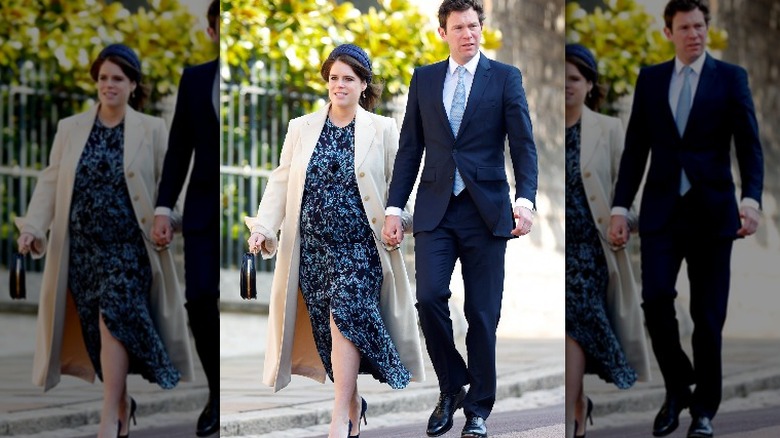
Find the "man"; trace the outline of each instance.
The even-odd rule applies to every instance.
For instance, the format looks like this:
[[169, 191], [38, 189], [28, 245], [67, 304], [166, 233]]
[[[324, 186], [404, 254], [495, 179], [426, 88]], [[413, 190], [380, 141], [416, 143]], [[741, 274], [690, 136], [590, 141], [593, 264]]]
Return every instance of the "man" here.
[[[198, 436], [207, 436], [217, 432], [219, 425], [219, 255], [219, 151], [220, 145], [218, 107], [219, 85], [218, 72], [218, 59], [204, 64], [185, 69], [181, 79], [159, 190], [152, 237], [158, 245], [168, 245], [172, 238], [170, 211], [176, 203], [188, 173], [193, 153], [195, 157], [188, 183], [183, 214], [182, 232], [184, 240], [186, 302], [190, 326], [209, 387], [209, 399], [198, 420], [196, 432]], [[219, 1], [213, 0], [208, 9], [208, 34], [215, 44], [219, 42], [218, 18], [220, 11]]]
[[[756, 119], [746, 73], [743, 68], [716, 60], [704, 52], [710, 15], [705, 0], [670, 0], [664, 11], [666, 37], [675, 45], [675, 60], [642, 69], [638, 79], [617, 182], [609, 234], [613, 244], [624, 245], [628, 237], [625, 213], [633, 201], [645, 171], [648, 153], [652, 155], [643, 193], [639, 224], [644, 313], [653, 348], [665, 383], [666, 399], [654, 421], [653, 436], [666, 436], [676, 429], [680, 412], [688, 406], [693, 419], [687, 437], [712, 437], [713, 431], [711, 421], [720, 405], [722, 384], [721, 359], [722, 329], [725, 321], [730, 279], [730, 257], [734, 238], [752, 235], [758, 226], [763, 176], [763, 160]], [[676, 280], [683, 259], [687, 262], [691, 301], [693, 365], [681, 347], [674, 305]], [[732, 138], [735, 146], [742, 184], [741, 203], [737, 205], [730, 161]]]
[[[398, 245], [403, 238], [399, 209], [406, 204], [415, 182], [424, 151], [425, 160], [417, 193], [414, 221], [418, 311], [429, 354], [439, 381], [440, 399], [429, 420], [426, 432], [429, 436], [441, 436], [453, 426], [453, 413], [462, 405], [467, 419], [461, 437], [486, 437], [486, 422], [495, 400], [496, 384], [495, 359], [496, 333], [503, 291], [505, 250], [508, 238], [527, 234], [531, 229], [537, 182], [537, 157], [521, 75], [518, 69], [486, 58], [479, 50], [484, 14], [480, 0], [444, 0], [439, 9], [439, 36], [450, 46], [449, 60], [416, 69], [413, 76], [389, 193], [383, 236], [387, 244]], [[456, 349], [448, 307], [450, 279], [457, 259], [460, 259], [465, 289], [464, 313], [469, 324], [466, 340], [468, 351], [467, 363]], [[516, 187], [514, 206], [510, 197], [505, 166], [505, 142], [508, 136]]]

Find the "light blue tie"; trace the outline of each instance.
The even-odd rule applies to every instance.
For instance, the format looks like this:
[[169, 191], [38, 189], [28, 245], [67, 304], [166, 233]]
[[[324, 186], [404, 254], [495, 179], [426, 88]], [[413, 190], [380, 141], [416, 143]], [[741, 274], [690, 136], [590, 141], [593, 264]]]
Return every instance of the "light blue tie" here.
[[[682, 69], [683, 79], [683, 83], [678, 100], [677, 104], [675, 121], [679, 133], [681, 137], [683, 136], [689, 115], [691, 106], [691, 91], [690, 76], [693, 71], [691, 67], [686, 65]], [[686, 194], [691, 187], [690, 182], [686, 174], [684, 169], [681, 169], [681, 179], [679, 191], [681, 196]]]
[[[465, 68], [462, 66], [458, 66], [455, 72], [458, 76], [457, 82], [453, 98], [449, 115], [449, 120], [454, 137], [457, 137], [458, 133], [465, 110], [466, 99], [464, 78]], [[457, 168], [456, 167], [454, 177], [453, 194], [457, 196], [464, 190], [465, 184]]]

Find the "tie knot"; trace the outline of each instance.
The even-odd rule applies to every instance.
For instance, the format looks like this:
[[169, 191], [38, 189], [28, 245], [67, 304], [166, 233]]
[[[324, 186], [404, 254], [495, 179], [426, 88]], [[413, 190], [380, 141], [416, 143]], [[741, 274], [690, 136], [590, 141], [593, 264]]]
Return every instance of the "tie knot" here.
[[459, 79], [462, 78], [466, 70], [464, 66], [462, 66], [458, 65], [455, 71]]
[[688, 77], [693, 72], [692, 68], [688, 65], [685, 65], [681, 70], [681, 72], [684, 77]]

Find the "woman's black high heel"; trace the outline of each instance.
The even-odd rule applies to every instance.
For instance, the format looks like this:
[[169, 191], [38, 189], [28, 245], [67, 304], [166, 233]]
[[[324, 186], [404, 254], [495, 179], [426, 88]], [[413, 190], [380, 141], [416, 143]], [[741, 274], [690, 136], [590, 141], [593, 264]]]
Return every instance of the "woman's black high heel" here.
[[[358, 418], [358, 422], [359, 422], [361, 418], [367, 426], [367, 420], [365, 415], [367, 410], [367, 402], [361, 396], [361, 412], [359, 417]], [[349, 427], [348, 438], [359, 438], [359, 434], [354, 436], [350, 435], [352, 427], [352, 424], [350, 419], [349, 423]]]
[[[587, 401], [587, 407], [585, 419], [590, 421], [590, 425], [593, 425], [592, 415], [593, 405], [592, 400], [588, 397], [586, 397]], [[576, 435], [577, 423], [575, 419], [575, 438], [585, 438], [586, 434], [585, 433], [581, 435]]]
[[131, 401], [130, 408], [130, 413], [128, 417], [128, 434], [126, 435], [119, 435], [119, 430], [121, 430], [122, 423], [120, 420], [117, 436], [119, 438], [129, 438], [129, 420], [132, 419], [133, 423], [133, 425], [137, 425], [136, 420], [135, 413], [137, 406], [135, 401], [131, 396], [130, 401]]

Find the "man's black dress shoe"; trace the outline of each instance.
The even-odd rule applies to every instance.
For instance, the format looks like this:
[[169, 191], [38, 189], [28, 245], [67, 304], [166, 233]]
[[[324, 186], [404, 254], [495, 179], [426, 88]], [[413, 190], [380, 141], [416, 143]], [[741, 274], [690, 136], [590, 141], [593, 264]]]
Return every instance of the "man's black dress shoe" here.
[[665, 436], [673, 432], [679, 425], [679, 416], [682, 410], [688, 407], [690, 398], [690, 392], [677, 396], [667, 395], [666, 400], [655, 418], [652, 435], [658, 437]]
[[453, 427], [453, 416], [456, 410], [460, 408], [467, 392], [463, 387], [459, 392], [451, 394], [441, 393], [436, 407], [430, 417], [427, 425], [426, 434], [430, 437], [437, 437], [446, 433]]
[[713, 430], [710, 418], [703, 416], [694, 416], [692, 420], [690, 427], [689, 426], [687, 437], [690, 438], [710, 438], [714, 436]]
[[196, 436], [201, 437], [205, 437], [213, 434], [218, 431], [219, 423], [219, 404], [217, 399], [210, 398], [200, 415], [197, 424]]
[[484, 419], [478, 416], [474, 415], [475, 416], [468, 416], [464, 427], [461, 434], [461, 438], [485, 438], [488, 436]]

